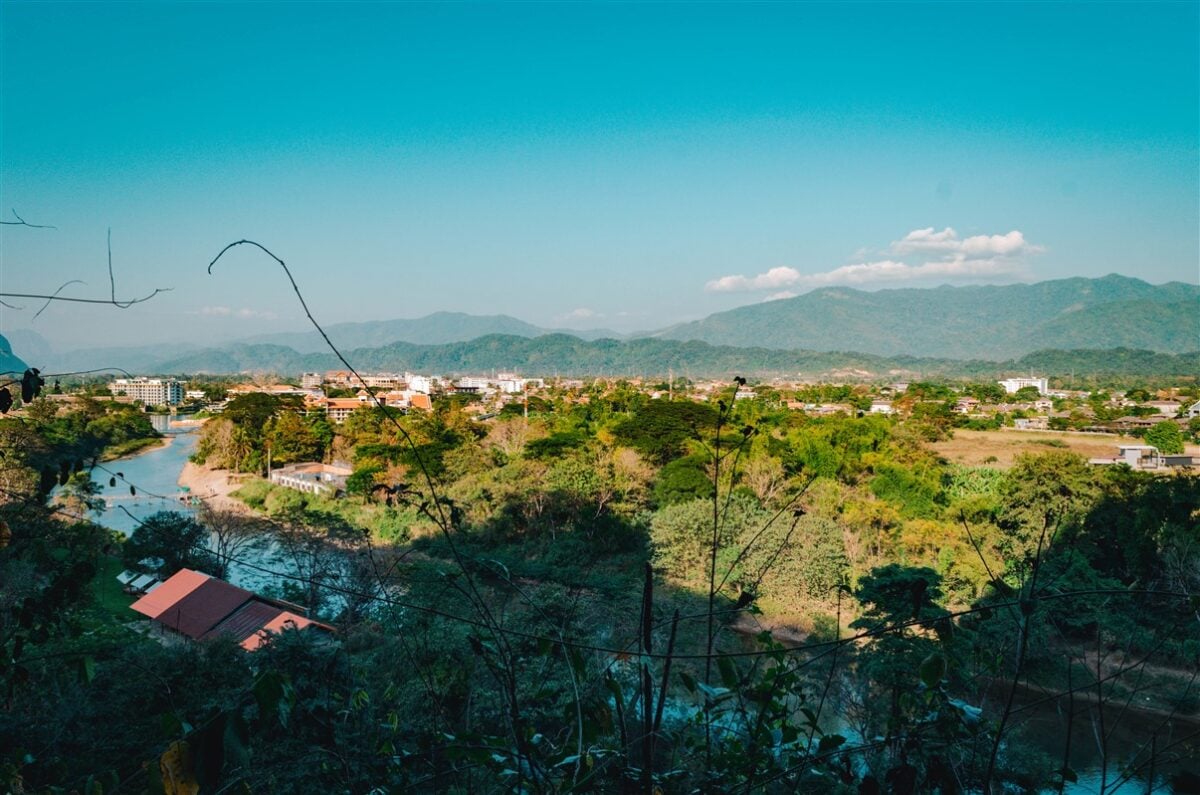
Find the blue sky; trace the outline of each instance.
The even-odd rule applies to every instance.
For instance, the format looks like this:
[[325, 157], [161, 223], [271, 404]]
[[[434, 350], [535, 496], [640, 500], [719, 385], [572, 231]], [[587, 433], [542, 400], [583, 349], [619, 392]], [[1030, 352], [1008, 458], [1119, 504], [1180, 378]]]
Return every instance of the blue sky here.
[[71, 278], [85, 280], [68, 295], [107, 294], [104, 234], [112, 227], [118, 293], [130, 296], [169, 286], [174, 290], [126, 311], [59, 304], [33, 321], [33, 310], [0, 309], [0, 330], [31, 326], [61, 347], [218, 340], [303, 326], [303, 319], [281, 273], [248, 252], [233, 256], [210, 278], [204, 266], [225, 243], [245, 236], [261, 241], [291, 263], [319, 319], [330, 322], [416, 316], [437, 310], [511, 314], [542, 325], [647, 329], [831, 283], [870, 289], [1125, 274], [1155, 282], [1200, 280], [1200, 3], [494, 4], [0, 4], [0, 208], [59, 229], [2, 228], [0, 279], [6, 292], [44, 292]]

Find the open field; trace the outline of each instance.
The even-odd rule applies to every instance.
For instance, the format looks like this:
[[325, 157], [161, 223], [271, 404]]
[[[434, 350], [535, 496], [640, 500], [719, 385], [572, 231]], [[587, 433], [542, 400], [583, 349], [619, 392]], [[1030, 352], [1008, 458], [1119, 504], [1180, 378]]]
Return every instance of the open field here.
[[91, 584], [91, 590], [98, 607], [123, 622], [130, 620], [136, 616], [128, 609], [134, 598], [124, 592], [116, 577], [124, 568], [120, 560], [114, 556], [102, 555], [97, 562], [97, 573]]
[[[1037, 453], [1058, 449], [1067, 449], [1086, 458], [1115, 456], [1118, 444], [1142, 444], [1141, 440], [1125, 435], [1046, 431], [1023, 431], [1011, 430], [979, 431], [956, 429], [952, 439], [932, 444], [933, 449], [952, 462], [969, 466], [991, 465], [1000, 468], [1009, 468], [1017, 455], [1024, 452]], [[1188, 446], [1188, 452], [1196, 452], [1195, 446]], [[994, 457], [995, 461], [987, 460]]]

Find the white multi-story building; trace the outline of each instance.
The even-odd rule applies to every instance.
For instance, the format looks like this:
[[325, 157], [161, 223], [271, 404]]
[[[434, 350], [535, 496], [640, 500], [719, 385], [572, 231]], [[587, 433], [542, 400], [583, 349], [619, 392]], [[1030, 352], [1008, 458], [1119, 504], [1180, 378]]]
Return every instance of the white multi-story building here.
[[409, 373], [405, 373], [404, 378], [410, 390], [420, 393], [429, 394], [433, 391], [434, 384], [437, 379], [437, 376], [427, 376]]
[[108, 386], [113, 395], [124, 395], [134, 400], [142, 402], [148, 405], [176, 405], [183, 402], [185, 394], [184, 386], [182, 382], [172, 379], [154, 379], [143, 377], [138, 377], [130, 379], [122, 378], [116, 379]]
[[540, 389], [544, 387], [544, 383], [543, 379], [531, 379], [523, 378], [513, 373], [499, 373], [495, 382], [499, 391], [509, 394], [518, 394], [524, 392], [527, 388]]
[[321, 388], [324, 380], [323, 374], [314, 372], [309, 373], [303, 373], [300, 380], [302, 388], [308, 390]]
[[1048, 390], [1048, 381], [1045, 377], [1039, 378], [1027, 377], [1017, 377], [1000, 380], [998, 382], [1008, 394], [1013, 394], [1026, 387], [1037, 387], [1039, 394], [1046, 394]]
[[405, 387], [405, 380], [404, 376], [394, 373], [364, 373], [362, 376], [362, 383], [369, 388], [396, 389]]

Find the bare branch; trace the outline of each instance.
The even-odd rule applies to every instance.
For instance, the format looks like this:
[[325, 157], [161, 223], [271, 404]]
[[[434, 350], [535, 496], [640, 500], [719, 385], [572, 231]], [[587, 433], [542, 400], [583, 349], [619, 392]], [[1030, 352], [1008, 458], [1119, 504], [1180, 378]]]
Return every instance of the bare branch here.
[[43, 305], [33, 317], [35, 319], [42, 314], [46, 308], [50, 305], [51, 301], [55, 300], [65, 288], [73, 284], [87, 284], [81, 280], [75, 279], [66, 282], [57, 289], [52, 296], [49, 297]]
[[31, 228], [44, 229], [57, 229], [57, 227], [50, 225], [32, 224], [27, 222], [17, 213], [15, 209], [11, 209], [12, 215], [18, 220], [14, 221], [0, 220], [0, 225], [4, 225], [23, 226]]
[[[61, 285], [52, 295], [0, 292], [0, 297], [15, 298], [29, 298], [43, 300], [47, 303], [34, 315], [34, 319], [41, 314], [52, 301], [61, 301], [77, 303], [100, 304], [110, 305], [122, 309], [147, 301], [164, 292], [168, 292], [172, 288], [157, 288], [151, 293], [143, 297], [124, 300], [116, 299], [115, 282], [112, 265], [111, 232], [110, 228], [108, 238], [108, 272], [110, 280], [111, 294], [109, 299], [72, 298], [58, 295], [64, 288], [75, 283], [85, 284], [80, 280], [73, 280]], [[17, 308], [5, 303], [10, 308]], [[13, 224], [13, 222], [0, 222]]]
[[153, 292], [143, 297], [115, 302], [110, 299], [90, 299], [65, 297], [54, 295], [0, 292], [0, 297], [11, 298], [27, 298], [78, 303], [99, 304], [111, 305], [121, 309], [125, 309], [133, 305], [147, 301], [161, 293], [168, 292], [173, 288], [156, 288]]

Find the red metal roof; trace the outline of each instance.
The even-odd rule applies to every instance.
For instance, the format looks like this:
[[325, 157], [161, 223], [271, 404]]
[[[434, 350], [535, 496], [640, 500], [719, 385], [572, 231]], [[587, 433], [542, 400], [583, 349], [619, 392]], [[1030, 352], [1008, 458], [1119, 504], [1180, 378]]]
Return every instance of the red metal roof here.
[[182, 569], [156, 588], [132, 604], [131, 609], [154, 619], [186, 597], [210, 578], [208, 575], [188, 569]]
[[253, 597], [252, 593], [221, 580], [210, 578], [175, 603], [159, 613], [155, 620], [194, 639], [202, 637]]
[[194, 639], [228, 636], [240, 642], [244, 648], [251, 651], [259, 647], [271, 633], [277, 634], [288, 628], [302, 629], [313, 626], [329, 632], [335, 632], [333, 627], [288, 610], [287, 603], [273, 604], [229, 583], [192, 570], [183, 569], [153, 591], [137, 601], [130, 607], [155, 621]]

